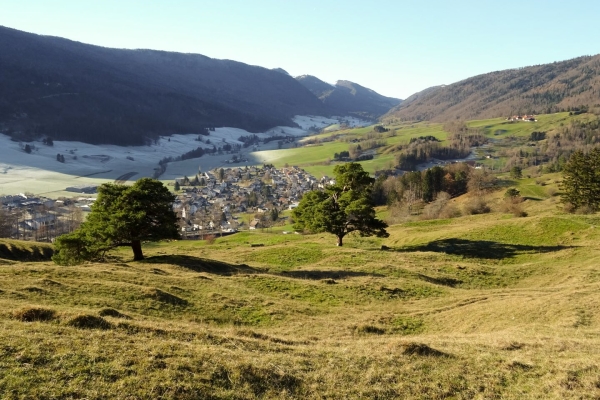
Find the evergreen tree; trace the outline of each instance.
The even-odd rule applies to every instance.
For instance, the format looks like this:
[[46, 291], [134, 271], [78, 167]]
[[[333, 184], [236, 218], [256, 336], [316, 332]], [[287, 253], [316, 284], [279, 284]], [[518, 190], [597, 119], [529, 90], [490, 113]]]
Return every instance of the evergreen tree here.
[[514, 179], [521, 179], [523, 175], [522, 173], [522, 169], [518, 166], [513, 166], [510, 171], [510, 177]]
[[389, 235], [385, 229], [388, 225], [375, 217], [375, 212], [371, 198], [371, 193], [374, 181], [359, 163], [349, 163], [337, 166], [333, 169], [336, 176], [336, 184], [328, 186], [324, 191], [312, 191], [305, 194], [297, 207], [292, 212], [293, 217], [296, 222], [293, 228], [313, 232], [328, 232], [334, 234], [337, 238], [337, 245], [342, 246], [344, 237], [349, 233], [356, 231], [362, 236], [388, 237]]
[[597, 211], [600, 207], [600, 148], [596, 148], [587, 154], [580, 151], [573, 153], [563, 169], [563, 179], [561, 183], [561, 188], [563, 192], [562, 198], [564, 202], [572, 204], [575, 208], [588, 207], [593, 211]]
[[172, 208], [175, 197], [161, 182], [148, 178], [142, 178], [133, 185], [129, 186], [106, 183], [98, 187], [98, 196], [86, 220], [77, 231], [67, 235], [60, 236], [56, 241], [53, 259], [57, 264], [65, 265], [76, 264], [86, 260], [102, 259], [106, 251], [119, 246], [131, 246], [136, 261], [144, 258], [142, 250], [142, 242], [179, 238], [179, 229], [177, 223], [177, 217]]

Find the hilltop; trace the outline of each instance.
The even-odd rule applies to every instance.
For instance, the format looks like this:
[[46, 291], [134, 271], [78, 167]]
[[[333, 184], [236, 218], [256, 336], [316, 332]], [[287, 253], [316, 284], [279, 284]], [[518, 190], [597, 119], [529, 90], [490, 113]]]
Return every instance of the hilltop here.
[[202, 55], [149, 50], [131, 50], [104, 48], [55, 37], [36, 35], [0, 26], [0, 132], [7, 133], [16, 139], [26, 141], [41, 135], [48, 135], [55, 139], [80, 141], [95, 144], [106, 143], [124, 145], [145, 144], [161, 135], [177, 133], [202, 133], [204, 128], [228, 126], [256, 132], [281, 125], [293, 125], [292, 118], [296, 115], [329, 115], [326, 106], [293, 78], [282, 72], [228, 60], [213, 59]]
[[600, 55], [586, 56], [554, 63], [493, 72], [469, 78], [453, 84], [434, 87], [412, 96], [384, 116], [383, 120], [396, 119], [422, 121], [427, 120], [441, 122], [459, 119], [464, 120], [492, 118], [517, 114], [537, 114], [563, 111], [582, 106], [596, 106], [600, 104]]
[[311, 75], [303, 75], [295, 78], [316, 96], [333, 112], [342, 115], [352, 115], [367, 118], [375, 119], [389, 111], [391, 108], [401, 104], [402, 100], [381, 95], [374, 91], [356, 83], [345, 80], [338, 80], [335, 85], [331, 85]]

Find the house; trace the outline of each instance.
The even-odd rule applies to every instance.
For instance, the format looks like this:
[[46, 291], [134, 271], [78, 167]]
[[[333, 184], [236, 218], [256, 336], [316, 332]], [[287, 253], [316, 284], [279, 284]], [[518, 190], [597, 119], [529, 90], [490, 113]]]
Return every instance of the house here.
[[252, 230], [253, 230], [257, 229], [261, 227], [261, 221], [257, 219], [253, 219], [250, 223], [249, 225], [249, 229]]

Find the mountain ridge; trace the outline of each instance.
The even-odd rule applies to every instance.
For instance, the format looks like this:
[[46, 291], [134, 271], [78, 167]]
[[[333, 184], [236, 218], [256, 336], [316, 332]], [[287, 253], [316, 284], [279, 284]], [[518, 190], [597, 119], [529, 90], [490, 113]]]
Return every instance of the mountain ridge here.
[[334, 86], [311, 75], [302, 75], [295, 78], [320, 99], [323, 103], [335, 112], [342, 114], [348, 114], [370, 119], [375, 119], [386, 113], [395, 106], [401, 104], [402, 100], [381, 95], [373, 90], [347, 80], [338, 80]]
[[0, 129], [23, 141], [32, 136], [46, 135], [65, 140], [79, 140], [90, 143], [141, 144], [161, 135], [185, 132], [197, 133], [209, 126], [232, 126], [256, 132], [279, 125], [293, 125], [292, 116], [302, 114], [327, 115], [329, 110], [308, 90], [287, 74], [235, 61], [213, 59], [203, 55], [178, 53], [144, 49], [136, 50], [114, 49], [86, 44], [56, 37], [36, 35], [0, 26], [0, 70], [4, 71], [0, 79]]
[[471, 77], [453, 84], [429, 88], [415, 94], [398, 106], [388, 112], [382, 119], [427, 120], [438, 122], [458, 119], [465, 120], [491, 118], [516, 114], [535, 114], [562, 111], [575, 107], [600, 105], [600, 55], [578, 57], [573, 59], [551, 63], [492, 72]]

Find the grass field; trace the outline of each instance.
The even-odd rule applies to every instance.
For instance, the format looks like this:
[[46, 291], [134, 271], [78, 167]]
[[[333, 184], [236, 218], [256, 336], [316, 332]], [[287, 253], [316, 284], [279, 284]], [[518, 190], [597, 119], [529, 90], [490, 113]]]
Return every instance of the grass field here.
[[[444, 220], [416, 221], [390, 227], [388, 239], [349, 237], [343, 248], [336, 248], [333, 235], [286, 235], [279, 233], [245, 232], [219, 239], [213, 244], [199, 241], [179, 241], [145, 245], [146, 260], [134, 263], [127, 248], [114, 253], [112, 262], [61, 268], [47, 261], [32, 261], [31, 254], [50, 254], [30, 243], [0, 241], [0, 393], [2, 398], [70, 399], [75, 398], [169, 399], [340, 398], [392, 399], [401, 398], [436, 399], [496, 398], [519, 399], [591, 399], [600, 397], [600, 278], [599, 215], [562, 215], [555, 197], [547, 192], [556, 185], [554, 176], [505, 182], [527, 194], [525, 219], [499, 212]], [[501, 200], [501, 191], [486, 198], [492, 205]]]
[[575, 120], [586, 121], [597, 118], [592, 114], [582, 114], [575, 116], [569, 116], [568, 112], [538, 115], [538, 122], [510, 122], [505, 120], [505, 118], [500, 118], [470, 121], [466, 124], [471, 127], [483, 128], [487, 136], [491, 138], [500, 138], [508, 136], [523, 137], [528, 137], [533, 131], [540, 131], [549, 132], [562, 126], [566, 125]]

